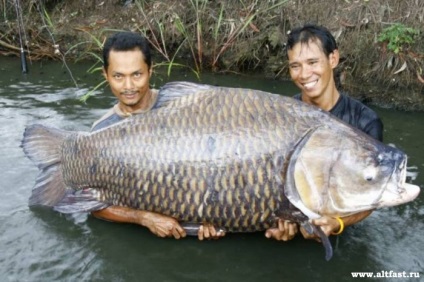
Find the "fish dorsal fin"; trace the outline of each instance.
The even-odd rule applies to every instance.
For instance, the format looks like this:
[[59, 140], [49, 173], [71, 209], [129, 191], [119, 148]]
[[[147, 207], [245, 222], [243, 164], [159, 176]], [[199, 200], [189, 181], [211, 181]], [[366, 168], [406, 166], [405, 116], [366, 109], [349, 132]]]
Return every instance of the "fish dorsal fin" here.
[[181, 81], [174, 82], [170, 82], [166, 84], [160, 88], [156, 104], [155, 104], [154, 108], [158, 108], [163, 107], [170, 102], [185, 96], [193, 95], [200, 92], [211, 90], [217, 88], [217, 87], [210, 85]]

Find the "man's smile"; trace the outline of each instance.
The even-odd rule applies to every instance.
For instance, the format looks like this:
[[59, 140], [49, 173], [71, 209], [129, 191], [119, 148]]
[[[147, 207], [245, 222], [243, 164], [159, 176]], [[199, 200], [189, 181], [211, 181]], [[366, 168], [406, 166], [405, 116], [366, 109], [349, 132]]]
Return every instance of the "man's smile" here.
[[319, 79], [312, 81], [311, 82], [303, 83], [302, 84], [302, 85], [306, 90], [311, 89], [317, 84], [318, 80]]

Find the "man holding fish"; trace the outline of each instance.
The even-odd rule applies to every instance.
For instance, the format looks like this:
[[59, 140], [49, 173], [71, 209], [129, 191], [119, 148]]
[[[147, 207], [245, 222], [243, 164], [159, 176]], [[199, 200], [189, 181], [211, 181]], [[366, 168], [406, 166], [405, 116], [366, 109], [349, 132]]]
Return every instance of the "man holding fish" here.
[[[373, 137], [382, 141], [383, 123], [373, 111], [357, 101], [345, 95], [338, 92], [334, 79], [333, 71], [339, 63], [339, 52], [334, 38], [326, 28], [313, 25], [306, 25], [292, 31], [289, 35], [287, 47], [287, 54], [289, 61], [290, 74], [293, 81], [302, 91], [293, 98], [316, 106], [329, 112]], [[156, 101], [158, 91], [149, 88], [149, 82], [152, 72], [150, 51], [146, 41], [138, 35], [131, 33], [117, 33], [106, 42], [103, 55], [104, 59], [104, 66], [103, 73], [119, 102], [103, 117], [92, 125], [94, 131], [119, 121], [129, 116], [150, 110]], [[113, 206], [92, 213], [94, 216], [113, 221], [134, 223], [146, 226], [153, 233], [160, 237], [173, 237], [177, 239], [186, 236], [186, 232], [174, 218], [147, 211], [141, 211], [119, 206]], [[345, 227], [359, 222], [369, 215], [372, 211], [365, 211], [343, 218], [334, 218], [325, 216], [312, 221], [317, 226], [321, 226], [326, 235], [341, 233]], [[266, 237], [286, 241], [292, 239], [299, 231], [298, 225], [287, 220], [280, 219], [277, 228], [271, 228], [266, 231]], [[200, 240], [207, 238], [217, 238], [225, 235], [224, 231], [217, 232], [212, 225], [205, 224], [199, 230], [198, 236]], [[314, 235], [310, 235], [302, 228], [299, 229], [305, 238], [318, 238]]]
[[[150, 50], [147, 41], [138, 34], [129, 32], [121, 32], [113, 35], [106, 41], [103, 50], [103, 55], [104, 63], [103, 74], [108, 82], [112, 92], [117, 98], [119, 102], [101, 118], [93, 124], [92, 131], [99, 130], [122, 120], [132, 115], [139, 114], [150, 110], [154, 105], [157, 99], [158, 91], [150, 88], [149, 84], [152, 73], [152, 62]], [[99, 218], [116, 222], [122, 222], [139, 224], [148, 228], [151, 232], [160, 237], [172, 237], [179, 239], [186, 236], [186, 232], [174, 218], [152, 212], [132, 209], [120, 206], [111, 206], [104, 209], [92, 212], [93, 215]], [[220, 236], [224, 236], [224, 232], [216, 232], [213, 226], [205, 223], [200, 228], [198, 234], [199, 239], [210, 238], [216, 238]]]
[[[289, 64], [289, 70], [292, 80], [301, 91], [301, 93], [294, 96], [294, 98], [309, 104], [314, 105], [330, 113], [367, 134], [380, 141], [383, 139], [383, 125], [380, 119], [375, 112], [358, 101], [338, 91], [334, 78], [334, 70], [337, 66], [339, 62], [339, 53], [335, 39], [329, 31], [324, 27], [309, 24], [302, 27], [294, 29], [289, 33], [286, 47]], [[335, 234], [339, 234], [343, 231], [344, 227], [357, 223], [367, 217], [372, 211], [364, 211], [348, 217], [342, 218], [333, 218], [325, 216], [319, 219], [313, 220], [313, 224], [321, 226], [326, 235]], [[278, 228], [269, 229], [266, 233], [266, 237], [284, 241], [292, 239], [298, 231], [298, 225], [285, 220], [279, 220]], [[310, 235], [301, 228], [300, 230], [305, 238], [316, 238]]]

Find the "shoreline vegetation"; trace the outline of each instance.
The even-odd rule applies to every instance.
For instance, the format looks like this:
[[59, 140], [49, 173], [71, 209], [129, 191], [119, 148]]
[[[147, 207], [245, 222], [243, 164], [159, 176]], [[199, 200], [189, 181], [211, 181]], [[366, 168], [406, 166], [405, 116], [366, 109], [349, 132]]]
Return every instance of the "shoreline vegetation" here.
[[174, 68], [187, 68], [201, 78], [202, 72], [224, 72], [257, 74], [263, 77], [279, 80], [289, 80], [284, 42], [291, 28], [310, 22], [326, 26], [336, 38], [341, 54], [341, 62], [335, 73], [339, 88], [366, 103], [408, 111], [424, 111], [424, 0], [336, 0], [332, 1], [318, 0], [238, 0], [234, 1], [214, 0], [105, 0], [0, 0], [0, 55], [20, 57], [22, 45], [28, 60], [56, 60], [70, 63], [82, 60], [89, 60], [95, 62], [90, 71], [98, 71], [101, 65], [101, 46], [108, 34], [121, 30], [129, 30], [146, 35], [154, 52], [155, 65], [167, 68], [171, 76]]

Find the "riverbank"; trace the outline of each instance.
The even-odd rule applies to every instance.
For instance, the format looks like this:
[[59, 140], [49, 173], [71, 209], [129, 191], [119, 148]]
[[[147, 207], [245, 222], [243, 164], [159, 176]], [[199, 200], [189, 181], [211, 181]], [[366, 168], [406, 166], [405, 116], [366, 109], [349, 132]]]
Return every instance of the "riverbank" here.
[[[354, 1], [336, 0], [331, 2], [322, 0], [312, 1], [307, 0], [289, 1], [282, 0], [264, 1], [251, 0], [241, 1], [215, 1], [195, 0], [173, 1], [122, 0], [110, 1], [45, 0], [41, 1], [20, 1], [20, 6], [16, 7], [7, 1], [0, 2], [2, 20], [0, 26], [0, 54], [7, 56], [20, 56], [20, 37], [30, 60], [64, 60], [69, 63], [78, 60], [99, 60], [101, 45], [107, 35], [117, 30], [132, 30], [146, 35], [155, 51], [155, 64], [169, 65], [171, 70], [176, 67], [187, 67], [197, 74], [204, 71], [223, 72], [252, 73], [269, 78], [284, 80], [288, 77], [284, 46], [287, 32], [294, 27], [310, 21], [326, 26], [332, 31], [338, 42], [342, 59], [337, 71], [340, 87], [362, 101], [382, 106], [411, 111], [424, 111], [424, 45], [423, 28], [424, 2], [412, 0], [401, 1], [391, 0]], [[395, 48], [391, 44], [398, 34], [408, 34], [409, 30], [411, 37], [397, 42]], [[396, 23], [401, 24], [401, 29], [387, 30]], [[378, 41], [384, 33], [388, 39]]]

